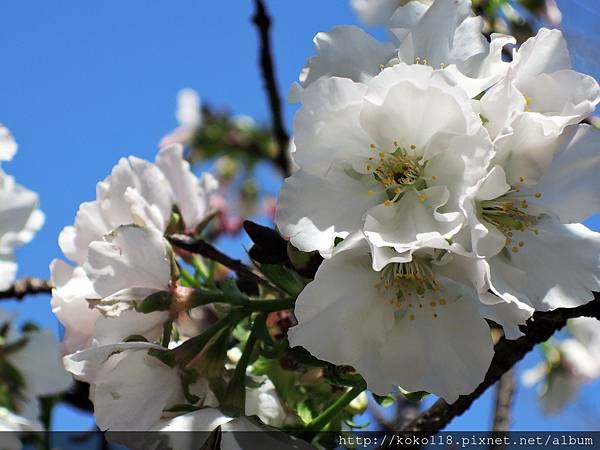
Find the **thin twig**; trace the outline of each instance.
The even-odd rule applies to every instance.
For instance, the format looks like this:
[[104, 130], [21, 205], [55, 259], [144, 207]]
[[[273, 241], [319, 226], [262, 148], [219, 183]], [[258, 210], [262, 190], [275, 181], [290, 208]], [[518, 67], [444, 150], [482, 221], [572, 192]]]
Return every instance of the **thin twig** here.
[[561, 308], [548, 312], [536, 312], [521, 330], [526, 334], [517, 340], [508, 340], [502, 337], [495, 347], [495, 354], [483, 382], [469, 395], [460, 396], [458, 400], [450, 405], [440, 399], [435, 404], [406, 426], [403, 431], [429, 436], [433, 435], [440, 431], [456, 417], [464, 413], [479, 396], [497, 381], [531, 350], [538, 344], [547, 340], [557, 331], [564, 327], [568, 319], [579, 317], [593, 317], [600, 320], [600, 294], [595, 293], [595, 299], [586, 304], [575, 308]]
[[287, 151], [289, 140], [289, 136], [285, 128], [282, 111], [282, 104], [276, 79], [269, 32], [271, 25], [271, 19], [267, 11], [263, 0], [254, 0], [255, 6], [255, 12], [252, 18], [253, 23], [256, 25], [260, 41], [260, 53], [259, 62], [269, 103], [272, 119], [273, 132], [279, 148], [278, 155], [275, 162], [281, 169], [285, 176], [289, 176], [291, 172], [291, 166]]
[[195, 239], [185, 235], [173, 235], [167, 238], [173, 246], [202, 256], [217, 262], [235, 272], [239, 277], [274, 289], [279, 290], [267, 280], [247, 266], [243, 264], [240, 260], [233, 259], [219, 251], [219, 250], [207, 242], [201, 239]]
[[0, 299], [11, 299], [22, 300], [25, 296], [32, 295], [52, 293], [52, 286], [50, 282], [46, 280], [28, 277], [27, 277], [17, 281], [10, 287], [6, 290], [0, 292]]

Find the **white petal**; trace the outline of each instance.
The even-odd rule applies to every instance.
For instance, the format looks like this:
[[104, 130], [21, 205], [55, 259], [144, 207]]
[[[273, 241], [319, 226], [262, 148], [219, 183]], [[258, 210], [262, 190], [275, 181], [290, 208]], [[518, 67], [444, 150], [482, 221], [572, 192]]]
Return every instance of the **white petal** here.
[[[421, 241], [435, 237], [451, 238], [460, 228], [462, 219], [459, 213], [442, 213], [438, 210], [448, 203], [449, 195], [448, 190], [442, 186], [436, 186], [422, 190], [418, 193], [411, 191], [406, 192], [399, 201], [388, 206], [381, 204], [370, 209], [367, 213], [364, 226], [365, 235], [377, 247], [390, 246], [401, 252], [416, 246]], [[420, 195], [426, 199], [421, 202]]]
[[89, 307], [88, 298], [94, 298], [98, 296], [94, 289], [83, 268], [79, 267], [72, 268], [61, 260], [53, 260], [50, 266], [51, 279], [54, 286], [51, 299], [52, 311], [65, 328], [65, 336], [62, 345], [62, 353], [67, 354], [88, 347], [91, 342], [96, 322], [100, 316], [99, 312]]
[[[504, 251], [501, 256], [507, 263], [526, 274], [526, 281], [505, 279], [506, 284], [514, 291], [521, 291], [527, 297], [529, 304], [537, 310], [547, 311], [562, 307], [575, 307], [586, 303], [594, 298], [592, 292], [600, 290], [600, 234], [593, 232], [581, 224], [563, 225], [549, 218], [544, 218], [535, 226], [539, 231], [538, 236], [529, 231], [519, 233], [514, 237], [516, 241], [522, 240], [525, 245], [518, 253]], [[494, 284], [494, 271], [492, 267], [492, 279]]]
[[[471, 393], [483, 379], [493, 356], [493, 349], [489, 328], [478, 311], [478, 302], [475, 291], [467, 289], [448, 281], [444, 282], [442, 295], [447, 296], [447, 304], [430, 308], [428, 302], [438, 298], [425, 296], [423, 309], [414, 307], [414, 320], [409, 320], [408, 314], [397, 323], [380, 351], [384, 373], [396, 375], [396, 383], [406, 390], [413, 391], [422, 390], [436, 394], [450, 403], [456, 400], [459, 395]], [[372, 379], [368, 373], [363, 373], [368, 384]], [[459, 300], [454, 300], [457, 294], [461, 296]]]
[[92, 281], [95, 291], [102, 297], [106, 297], [123, 289], [134, 287], [141, 287], [159, 290], [168, 290], [170, 281], [170, 262], [167, 256], [165, 244], [161, 232], [151, 229], [146, 229], [135, 226], [123, 226], [106, 236], [105, 242], [97, 241], [90, 244], [88, 262], [85, 267], [86, 272]]
[[180, 145], [174, 145], [161, 149], [156, 158], [156, 163], [163, 173], [170, 184], [174, 196], [174, 200], [180, 211], [188, 231], [194, 231], [197, 226], [207, 217], [210, 212], [210, 197], [218, 186], [218, 182], [207, 172], [200, 181], [191, 170], [190, 164], [183, 157], [183, 147]]
[[531, 188], [531, 193], [538, 192], [542, 194], [540, 200], [532, 196], [530, 203], [547, 209], [557, 216], [562, 223], [570, 223], [582, 221], [594, 214], [600, 212], [600, 178], [598, 172], [600, 165], [600, 131], [591, 126], [581, 125], [567, 128], [560, 140], [560, 147], [548, 170], [544, 175], [537, 186]]
[[0, 222], [0, 254], [10, 254], [17, 247], [32, 240], [36, 232], [42, 227], [44, 220], [44, 215], [38, 208], [38, 197], [36, 193], [25, 188], [15, 183], [14, 178], [6, 175], [0, 170], [0, 216], [2, 219]]
[[457, 99], [437, 87], [421, 88], [409, 81], [401, 81], [388, 88], [384, 101], [380, 104], [374, 104], [372, 94], [365, 103], [360, 116], [361, 125], [378, 147], [384, 151], [394, 151], [393, 141], [398, 142], [400, 146], [407, 149], [414, 145], [419, 155], [426, 154], [434, 136], [438, 134], [450, 135], [463, 134], [467, 131], [467, 118], [463, 112], [463, 108]]
[[327, 32], [319, 32], [313, 40], [318, 54], [310, 58], [307, 65], [300, 78], [301, 85], [306, 87], [321, 77], [342, 77], [361, 82], [367, 81], [381, 70], [380, 66], [386, 64], [394, 55], [394, 46], [389, 43], [380, 43], [361, 29], [354, 26], [338, 26]]
[[17, 145], [9, 129], [0, 124], [0, 161], [10, 161], [13, 157], [17, 150]]
[[530, 186], [536, 184], [551, 164], [559, 145], [557, 137], [546, 133], [545, 127], [535, 116], [524, 114], [515, 118], [511, 124], [511, 132], [502, 136], [495, 140], [496, 155], [491, 164], [497, 164], [502, 166], [506, 175], [507, 183], [513, 186]]
[[26, 390], [29, 396], [38, 396], [53, 395], [65, 391], [72, 384], [72, 377], [65, 371], [60, 362], [59, 355], [59, 344], [52, 332], [45, 330], [44, 331], [32, 332], [25, 335], [28, 340], [24, 348], [8, 356], [9, 361], [20, 371], [26, 382]]
[[[379, 273], [372, 271], [368, 245], [362, 244], [337, 254], [332, 258], [324, 261], [319, 268], [314, 281], [307, 285], [298, 298], [294, 313], [299, 323], [289, 331], [290, 346], [303, 346], [316, 357], [338, 364], [351, 364], [361, 355], [381, 346], [387, 338], [390, 329], [393, 324], [394, 308], [388, 303], [389, 299], [379, 297], [373, 285], [378, 279]], [[328, 338], [323, 340], [323, 333], [327, 333]]]
[[[330, 254], [336, 236], [343, 237], [361, 228], [363, 215], [370, 207], [383, 201], [385, 196], [380, 186], [368, 186], [367, 182], [344, 173], [341, 168], [335, 167], [325, 176], [312, 175], [301, 169], [285, 181], [279, 197], [275, 220], [282, 234], [289, 237], [293, 245], [305, 252], [317, 250], [325, 254]], [[373, 193], [369, 195], [370, 188]]]
[[538, 32], [536, 36], [530, 38], [524, 43], [521, 46], [514, 56], [514, 65], [521, 79], [526, 79], [544, 73], [551, 73], [560, 70], [571, 68], [571, 62], [566, 42], [560, 30], [550, 30], [542, 27]]
[[286, 414], [280, 401], [274, 385], [269, 379], [265, 379], [258, 388], [254, 388], [246, 389], [245, 406], [245, 415], [250, 416], [257, 415], [263, 423], [275, 427], [281, 427], [285, 421]]
[[96, 422], [101, 430], [147, 431], [161, 419], [164, 410], [184, 401], [179, 375], [177, 369], [170, 368], [153, 356], [148, 355], [148, 349], [162, 349], [162, 347], [144, 343], [126, 343], [92, 349], [70, 355], [64, 358], [66, 368], [79, 378], [92, 384], [92, 397], [94, 404]]
[[326, 173], [334, 160], [358, 156], [368, 157], [372, 155], [372, 150], [369, 146], [372, 142], [360, 127], [359, 118], [362, 97], [366, 89], [366, 85], [341, 78], [323, 78], [313, 83], [303, 91], [301, 98], [303, 106], [296, 114], [294, 121], [294, 128], [295, 132], [294, 141], [296, 148], [293, 156], [295, 163], [303, 169], [311, 173]]

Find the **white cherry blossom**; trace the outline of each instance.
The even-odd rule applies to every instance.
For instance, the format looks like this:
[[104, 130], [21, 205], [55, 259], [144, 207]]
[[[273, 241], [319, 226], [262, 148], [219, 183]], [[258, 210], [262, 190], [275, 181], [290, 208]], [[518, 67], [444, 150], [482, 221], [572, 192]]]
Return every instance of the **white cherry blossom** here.
[[119, 226], [134, 223], [164, 231], [169, 223], [174, 206], [182, 213], [186, 230], [192, 231], [210, 215], [210, 199], [217, 186], [216, 180], [208, 173], [198, 179], [191, 171], [189, 164], [183, 157], [183, 146], [173, 145], [160, 150], [154, 164], [135, 157], [123, 158], [113, 169], [111, 175], [97, 185], [97, 197], [95, 201], [83, 203], [80, 207], [74, 225], [66, 227], [60, 235], [59, 242], [64, 254], [70, 259], [80, 264], [86, 262], [88, 246], [92, 241], [101, 240], [103, 236]]
[[[13, 177], [9, 176], [0, 169], [0, 290], [5, 290], [12, 284], [15, 278], [18, 266], [14, 258], [14, 250], [18, 247], [31, 241], [44, 222], [44, 214], [38, 209], [39, 203], [38, 196], [35, 192], [31, 191], [16, 183]], [[11, 160], [17, 150], [17, 145], [9, 130], [0, 124], [0, 162]]]
[[600, 290], [600, 235], [577, 223], [600, 211], [600, 205], [596, 194], [599, 190], [597, 172], [600, 161], [597, 152], [600, 142], [600, 131], [587, 125], [569, 126], [558, 141], [543, 136], [543, 124], [523, 115], [516, 123], [513, 134], [507, 136], [506, 142], [497, 143], [496, 164], [487, 176], [467, 194], [468, 200], [463, 203], [469, 224], [455, 240], [462, 243], [465, 233], [470, 233], [470, 249], [480, 256], [484, 256], [490, 269], [490, 283], [492, 291], [509, 301], [519, 300], [528, 304], [537, 310], [550, 310], [560, 307], [573, 307], [589, 302], [593, 297], [592, 292]]
[[600, 377], [600, 322], [593, 318], [578, 318], [569, 320], [568, 328], [573, 337], [557, 343], [546, 351], [545, 361], [537, 366], [526, 371], [523, 375], [523, 383], [529, 387], [542, 382], [539, 388], [539, 397], [542, 410], [545, 414], [554, 414], [559, 412], [577, 396], [582, 385], [593, 381]]
[[413, 247], [421, 240], [435, 236], [450, 238], [461, 228], [463, 220], [459, 200], [468, 187], [475, 185], [485, 174], [488, 163], [493, 155], [492, 144], [469, 98], [439, 72], [425, 66], [400, 64], [385, 70], [365, 84], [342, 78], [321, 78], [301, 93], [303, 106], [295, 117], [295, 151], [292, 156], [300, 169], [284, 182], [278, 204], [276, 222], [283, 234], [290, 237], [292, 244], [304, 251], [319, 250], [325, 257], [331, 252], [335, 238], [363, 229], [375, 245], [393, 247], [400, 252]]
[[[489, 43], [483, 34], [483, 20], [472, 13], [470, 0], [404, 1], [396, 2], [398, 7], [387, 22], [394, 38], [394, 43], [380, 43], [358, 27], [348, 26], [335, 27], [330, 31], [317, 34], [314, 39], [317, 55], [309, 59], [299, 78], [299, 84], [294, 85], [290, 93], [290, 101], [297, 101], [300, 91], [319, 78], [333, 76], [350, 78], [355, 81], [366, 82], [384, 67], [399, 63], [428, 65], [436, 69], [445, 70], [461, 81], [461, 86], [470, 96], [474, 97], [497, 82], [506, 72], [509, 64], [502, 61], [502, 50], [505, 45], [516, 43], [513, 37], [493, 33]], [[355, 7], [378, 20], [388, 14], [394, 2], [377, 0], [375, 9], [365, 0], [355, 2]]]
[[516, 51], [506, 76], [483, 96], [481, 102], [481, 112], [488, 122], [487, 126], [493, 138], [511, 129], [513, 119], [524, 114], [529, 115], [542, 124], [545, 134], [559, 135], [567, 125], [576, 124], [593, 112], [600, 99], [600, 88], [594, 78], [572, 70], [568, 48], [561, 31], [541, 28], [536, 36], [529, 39]]
[[[460, 395], [471, 393], [483, 379], [492, 358], [493, 350], [489, 327], [483, 318], [495, 320], [509, 330], [511, 339], [519, 335], [513, 331], [532, 314], [531, 308], [519, 310], [519, 305], [506, 303], [500, 299], [480, 298], [478, 284], [485, 282], [478, 268], [476, 259], [456, 257], [448, 253], [449, 245], [445, 240], [430, 240], [429, 245], [411, 253], [392, 255], [392, 250], [369, 247], [360, 236], [351, 236], [336, 248], [334, 256], [322, 263], [313, 282], [309, 283], [298, 298], [294, 312], [299, 324], [289, 330], [290, 345], [304, 347], [315, 356], [333, 363], [353, 366], [366, 380], [368, 389], [380, 394], [387, 394], [397, 385], [408, 391], [428, 391], [440, 396], [450, 403]], [[373, 258], [378, 271], [372, 270]]]

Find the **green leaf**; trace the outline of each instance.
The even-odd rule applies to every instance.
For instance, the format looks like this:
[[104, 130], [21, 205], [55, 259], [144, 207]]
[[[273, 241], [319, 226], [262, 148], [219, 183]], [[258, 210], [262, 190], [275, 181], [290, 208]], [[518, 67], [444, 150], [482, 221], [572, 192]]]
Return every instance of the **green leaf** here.
[[390, 394], [389, 394], [385, 396], [381, 396], [373, 393], [373, 397], [380, 406], [384, 407], [388, 407], [394, 404], [395, 402], [395, 397]]
[[314, 418], [311, 410], [307, 404], [306, 402], [300, 402], [297, 407], [296, 411], [298, 415], [302, 421], [305, 425], [309, 424], [313, 419]]
[[248, 303], [249, 299], [245, 294], [240, 291], [234, 279], [228, 279], [221, 283], [220, 287], [222, 292], [226, 295], [228, 299], [228, 303], [235, 305], [244, 305]]
[[278, 287], [295, 299], [304, 288], [307, 282], [300, 275], [284, 266], [272, 264], [260, 264], [259, 267], [262, 273], [272, 282]]
[[160, 291], [152, 294], [140, 302], [134, 304], [136, 312], [143, 313], [150, 313], [156, 311], [166, 311], [170, 309], [172, 301], [172, 296], [170, 292], [164, 291]]
[[170, 367], [175, 367], [176, 361], [173, 353], [167, 350], [150, 349], [148, 351], [148, 355], [155, 357], [166, 365]]

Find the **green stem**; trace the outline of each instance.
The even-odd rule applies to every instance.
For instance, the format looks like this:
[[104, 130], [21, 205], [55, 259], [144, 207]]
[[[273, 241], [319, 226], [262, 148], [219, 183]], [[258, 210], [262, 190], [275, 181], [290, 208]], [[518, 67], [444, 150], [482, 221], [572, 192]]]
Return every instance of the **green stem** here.
[[180, 275], [183, 281], [190, 287], [195, 287], [197, 286], [197, 282], [196, 280], [191, 274], [181, 267], [180, 268]]
[[273, 312], [282, 310], [293, 309], [295, 304], [295, 298], [283, 298], [285, 299], [265, 300], [251, 300], [246, 307], [249, 311], [260, 312]]
[[341, 396], [331, 405], [318, 416], [305, 426], [306, 430], [318, 432], [324, 429], [333, 419], [342, 410], [350, 404], [365, 388], [364, 382], [352, 388]]
[[231, 315], [227, 315], [208, 328], [201, 334], [186, 341], [175, 349], [171, 350], [178, 364], [183, 367], [191, 361], [203, 350], [206, 345], [219, 331], [228, 326], [234, 326], [242, 317]]
[[249, 364], [251, 356], [257, 341], [258, 330], [266, 323], [267, 314], [261, 314], [255, 318], [251, 331], [245, 343], [243, 352], [237, 364], [233, 375], [228, 385], [227, 389], [225, 407], [232, 408], [244, 415], [245, 409], [245, 380], [247, 368]]
[[202, 259], [197, 255], [193, 255], [190, 261], [192, 266], [195, 268], [197, 274], [198, 274], [205, 280], [209, 280], [210, 276], [208, 268]]

